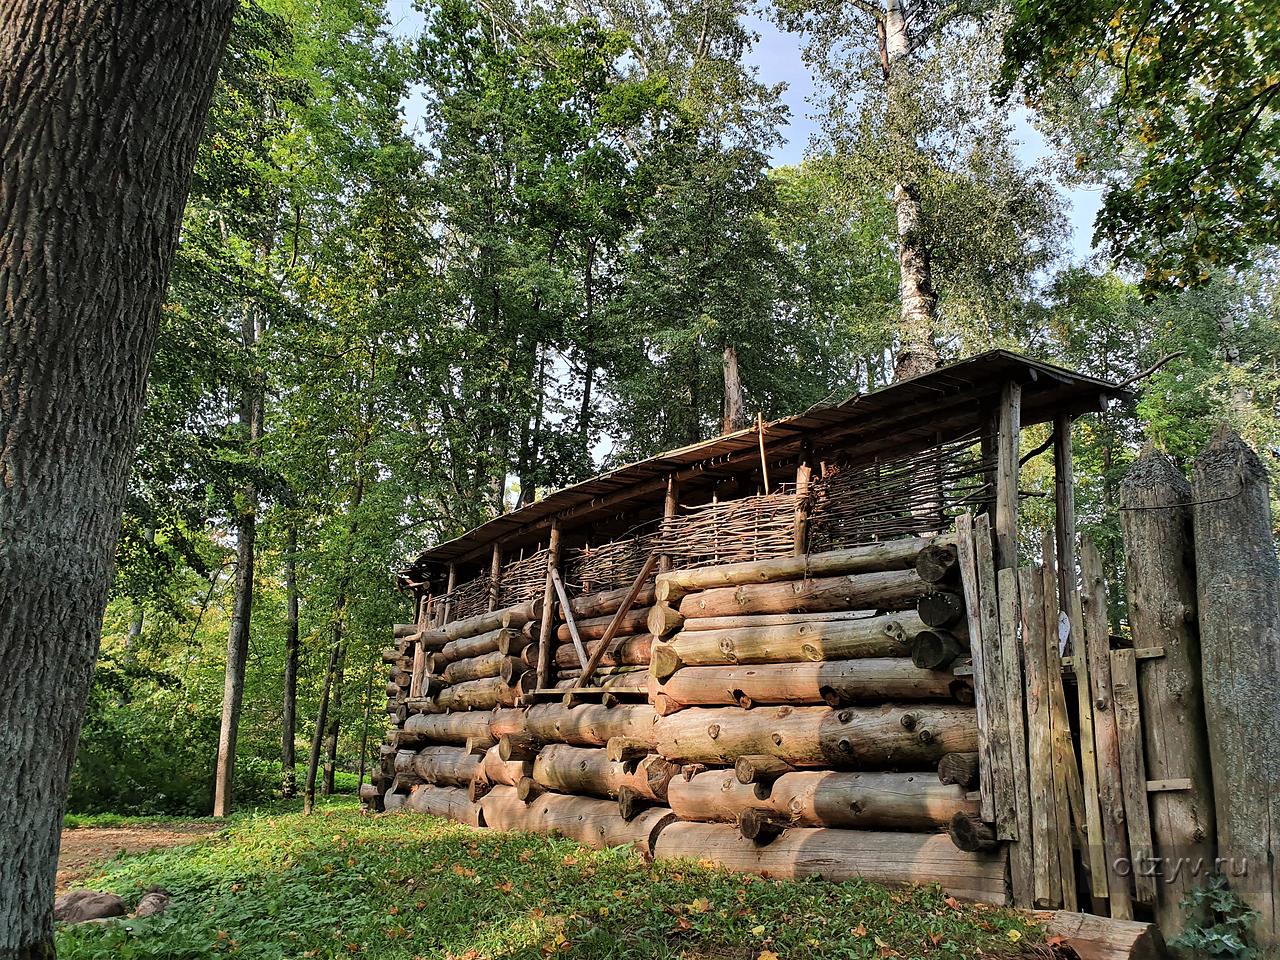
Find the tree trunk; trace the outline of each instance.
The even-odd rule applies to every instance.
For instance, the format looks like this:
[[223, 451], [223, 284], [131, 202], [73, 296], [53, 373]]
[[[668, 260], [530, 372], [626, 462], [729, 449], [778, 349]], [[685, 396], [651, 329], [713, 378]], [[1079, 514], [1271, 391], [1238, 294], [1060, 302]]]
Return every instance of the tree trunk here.
[[214, 80], [236, 4], [229, 1], [102, 3], [15, 0], [0, 15], [0, 264], [0, 462], [0, 731], [0, 765], [11, 781], [0, 802], [0, 959], [53, 956], [51, 906], [66, 790], [98, 645], [137, 421], [191, 171]]
[[[240, 715], [242, 710], [255, 581], [255, 558], [258, 493], [252, 481], [241, 491], [240, 515], [237, 522], [237, 554], [232, 617], [228, 636], [220, 733], [216, 761], [213, 817], [225, 817], [233, 810], [234, 772]], [[248, 450], [253, 454], [261, 437], [263, 417], [262, 395], [256, 383], [250, 382], [243, 389], [239, 419], [248, 434]], [[258, 339], [253, 310], [244, 309], [241, 325], [242, 345], [246, 351], [253, 352]]]
[[723, 348], [723, 379], [724, 387], [722, 433], [728, 433], [744, 428], [747, 424], [747, 418], [742, 383], [740, 378], [736, 348], [730, 343]]
[[361, 742], [359, 758], [358, 787], [363, 787], [365, 779], [367, 760], [369, 725], [372, 704], [374, 667], [372, 661], [366, 664], [367, 671], [365, 697], [361, 733]]
[[[930, 242], [924, 231], [922, 206], [918, 187], [910, 179], [894, 183], [892, 190], [896, 217], [900, 271], [900, 322], [894, 379], [901, 380], [928, 372], [939, 365], [940, 357], [935, 341], [936, 296], [932, 287]], [[900, 0], [887, 0], [881, 40], [890, 129], [896, 136], [898, 148], [906, 153], [919, 150], [909, 120], [910, 78], [907, 74], [911, 44], [905, 8]]]
[[1255, 930], [1264, 956], [1274, 952], [1280, 937], [1280, 741], [1275, 733], [1280, 727], [1280, 574], [1271, 522], [1268, 474], [1255, 453], [1235, 434], [1222, 429], [1196, 460], [1193, 473], [1195, 554], [1204, 697], [1216, 810], [1218, 857], [1227, 861], [1222, 871], [1248, 905], [1259, 913]]
[[322, 795], [328, 797], [334, 794], [338, 739], [340, 730], [343, 681], [344, 675], [346, 646], [344, 642], [334, 679], [328, 722], [326, 755], [323, 772]]
[[1178, 903], [1203, 880], [1188, 869], [1173, 868], [1200, 858], [1211, 859], [1215, 829], [1210, 757], [1204, 717], [1199, 636], [1195, 620], [1196, 591], [1190, 484], [1167, 455], [1150, 449], [1133, 462], [1121, 486], [1120, 501], [1124, 541], [1129, 617], [1135, 649], [1162, 648], [1164, 654], [1139, 665], [1139, 680], [1148, 780], [1191, 779], [1191, 790], [1158, 791], [1150, 795], [1155, 857], [1160, 858], [1162, 879], [1157, 885], [1157, 909], [1162, 931], [1172, 936], [1181, 932], [1185, 917]]
[[296, 576], [297, 534], [296, 526], [290, 524], [288, 528], [285, 561], [285, 584], [287, 603], [286, 637], [282, 713], [282, 796], [290, 798], [296, 794], [297, 679], [300, 649], [299, 628], [299, 599]]
[[319, 708], [310, 751], [307, 776], [304, 787], [304, 813], [309, 814], [314, 807], [316, 784], [327, 721], [327, 716], [333, 680], [342, 654], [341, 638], [336, 636], [326, 669]]

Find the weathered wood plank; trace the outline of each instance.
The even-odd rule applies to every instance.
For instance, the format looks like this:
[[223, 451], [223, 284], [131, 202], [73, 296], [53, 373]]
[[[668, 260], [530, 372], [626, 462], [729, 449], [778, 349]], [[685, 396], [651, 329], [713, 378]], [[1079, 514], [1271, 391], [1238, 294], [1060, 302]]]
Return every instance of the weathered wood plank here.
[[1147, 780], [1135, 658], [1132, 649], [1111, 650], [1112, 692], [1120, 749], [1122, 780], [1134, 880], [1135, 898], [1141, 902], [1155, 904], [1157, 893], [1155, 878], [1145, 868], [1153, 852], [1150, 813], [1146, 786]]
[[1028, 777], [1024, 686], [1018, 642], [1019, 601], [1016, 570], [1006, 569], [997, 573], [1000, 626], [1001, 660], [1004, 675], [1015, 805], [1018, 827], [1018, 841], [1010, 845], [1011, 878], [1015, 905], [1025, 907], [1034, 906], [1034, 873], [1030, 797]]
[[1029, 776], [1034, 873], [1033, 886], [1036, 904], [1043, 906], [1057, 906], [1061, 901], [1061, 885], [1054, 805], [1053, 771], [1053, 750], [1049, 717], [1049, 701], [1046, 675], [1044, 625], [1044, 580], [1040, 571], [1029, 567], [1018, 570], [1024, 665], [1029, 761]]
[[984, 678], [974, 677], [986, 687], [986, 705], [991, 753], [996, 832], [1001, 840], [1018, 840], [1019, 836], [1016, 808], [1013, 761], [1010, 740], [1010, 726], [1001, 649], [999, 600], [994, 560], [994, 549], [989, 518], [984, 515], [975, 519], [973, 540], [976, 551], [982, 630], [981, 647]]
[[979, 593], [978, 564], [974, 535], [972, 515], [966, 512], [956, 518], [957, 547], [974, 674], [974, 687], [978, 734], [980, 812], [983, 820], [990, 822], [996, 820], [993, 772], [995, 761], [991, 739], [988, 699], [991, 695], [991, 672], [985, 662], [986, 646], [983, 641], [984, 630]]

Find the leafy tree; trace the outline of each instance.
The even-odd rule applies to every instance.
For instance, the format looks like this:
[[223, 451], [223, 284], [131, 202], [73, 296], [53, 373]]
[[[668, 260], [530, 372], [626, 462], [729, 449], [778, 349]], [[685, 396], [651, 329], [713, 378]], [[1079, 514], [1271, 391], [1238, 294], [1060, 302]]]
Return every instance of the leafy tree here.
[[1151, 0], [1135, 3], [1101, 0], [1059, 5], [1045, 0], [1020, 0], [1004, 43], [1003, 91], [1018, 87], [1074, 150], [1083, 174], [1104, 184], [1106, 192], [1094, 235], [1116, 261], [1141, 267], [1145, 291], [1209, 282], [1220, 268], [1247, 266], [1258, 248], [1280, 242], [1280, 111], [1276, 110], [1280, 92], [1280, 24], [1273, 4], [1262, 0], [1194, 2]]

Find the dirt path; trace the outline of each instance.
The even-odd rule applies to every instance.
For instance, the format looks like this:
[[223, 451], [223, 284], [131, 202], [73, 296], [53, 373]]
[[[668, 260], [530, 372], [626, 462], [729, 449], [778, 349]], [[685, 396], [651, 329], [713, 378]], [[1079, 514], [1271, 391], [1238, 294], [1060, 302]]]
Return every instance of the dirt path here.
[[82, 828], [63, 831], [57, 873], [57, 891], [61, 892], [75, 885], [93, 872], [95, 866], [121, 852], [134, 853], [186, 844], [218, 830], [220, 825], [211, 823], [191, 822], [192, 823], [112, 828]]

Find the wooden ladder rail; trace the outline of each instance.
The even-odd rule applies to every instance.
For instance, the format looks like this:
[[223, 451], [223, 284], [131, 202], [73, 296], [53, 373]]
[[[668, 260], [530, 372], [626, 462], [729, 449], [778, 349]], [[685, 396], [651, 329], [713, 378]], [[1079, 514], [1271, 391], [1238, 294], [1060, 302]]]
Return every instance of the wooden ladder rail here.
[[579, 633], [571, 607], [570, 601], [558, 571], [555, 567], [550, 567], [550, 574], [555, 589], [558, 596], [571, 639], [576, 651], [581, 668], [586, 669], [588, 662], [588, 657]]
[[605, 631], [598, 646], [592, 654], [572, 689], [585, 686], [591, 678], [599, 663], [612, 643], [613, 639], [659, 559], [659, 554], [654, 552], [649, 555], [627, 594]]

